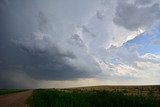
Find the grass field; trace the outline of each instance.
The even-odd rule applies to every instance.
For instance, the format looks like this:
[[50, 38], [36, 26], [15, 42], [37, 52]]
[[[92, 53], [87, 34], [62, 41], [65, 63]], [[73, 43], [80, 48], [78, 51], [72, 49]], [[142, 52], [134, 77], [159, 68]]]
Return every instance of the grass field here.
[[[122, 86], [101, 86], [99, 87], [82, 87], [78, 88], [60, 89], [39, 89], [34, 91], [32, 96], [28, 99], [28, 105], [31, 107], [160, 107], [160, 103], [158, 99], [159, 95], [158, 96], [159, 86], [142, 86], [144, 87], [136, 86], [137, 87], [133, 86], [134, 87], [128, 86], [130, 87]], [[138, 92], [141, 91], [143, 92]]]
[[26, 91], [26, 89], [0, 89], [0, 95], [8, 94], [13, 93], [19, 92]]
[[153, 97], [159, 100], [160, 100], [160, 85], [155, 85], [151, 86], [147, 85], [149, 86], [95, 86], [85, 87], [69, 88], [64, 89], [66, 88], [62, 89], [68, 91], [74, 91], [72, 90], [77, 91], [91, 91], [95, 90], [99, 91], [99, 90], [114, 91], [118, 91], [122, 92], [126, 95], [133, 95], [144, 96], [148, 96]]

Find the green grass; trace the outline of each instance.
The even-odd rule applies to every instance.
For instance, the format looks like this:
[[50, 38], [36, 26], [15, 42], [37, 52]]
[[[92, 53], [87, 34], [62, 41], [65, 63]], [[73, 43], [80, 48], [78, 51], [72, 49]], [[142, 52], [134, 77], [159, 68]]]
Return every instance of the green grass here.
[[26, 91], [26, 89], [0, 89], [0, 95], [8, 94], [13, 93], [19, 92]]
[[134, 96], [124, 95], [123, 92], [113, 91], [112, 92], [106, 91], [76, 91], [70, 92], [54, 90], [46, 90], [40, 89], [34, 91], [32, 96], [28, 99], [28, 105], [31, 107], [160, 107], [160, 103], [159, 105], [158, 102], [152, 98], [148, 96]]

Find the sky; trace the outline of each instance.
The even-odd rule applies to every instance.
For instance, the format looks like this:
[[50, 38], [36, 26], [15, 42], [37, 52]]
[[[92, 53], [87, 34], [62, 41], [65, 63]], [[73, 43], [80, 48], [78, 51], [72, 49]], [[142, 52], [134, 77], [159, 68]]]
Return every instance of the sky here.
[[71, 87], [103, 85], [160, 85], [160, 6], [160, 0], [0, 0], [0, 88], [54, 88]]

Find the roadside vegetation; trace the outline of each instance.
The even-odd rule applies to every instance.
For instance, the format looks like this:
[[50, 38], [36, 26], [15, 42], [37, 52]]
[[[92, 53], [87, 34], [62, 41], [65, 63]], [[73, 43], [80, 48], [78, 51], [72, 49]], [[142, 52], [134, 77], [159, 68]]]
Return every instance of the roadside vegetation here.
[[28, 89], [0, 89], [0, 95], [8, 94], [13, 93], [25, 91]]
[[153, 97], [149, 96], [128, 95], [124, 94], [124, 92], [120, 91], [108, 91], [104, 90], [88, 91], [77, 91], [75, 90], [71, 91], [63, 90], [47, 89], [37, 89], [39, 90], [34, 90], [32, 96], [28, 99], [27, 104], [28, 102], [29, 107], [160, 107], [160, 103]]

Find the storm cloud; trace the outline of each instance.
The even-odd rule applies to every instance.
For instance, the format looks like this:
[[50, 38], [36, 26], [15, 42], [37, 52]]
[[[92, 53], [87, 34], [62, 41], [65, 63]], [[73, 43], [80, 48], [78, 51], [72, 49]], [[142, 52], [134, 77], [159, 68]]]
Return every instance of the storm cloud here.
[[[147, 69], [142, 67], [150, 64], [157, 69], [149, 69], [155, 73], [155, 80], [150, 83], [158, 83], [157, 75], [159, 75], [158, 71], [159, 60], [149, 57], [152, 56], [159, 58], [159, 56], [152, 52], [146, 52], [142, 54], [139, 50], [141, 47], [139, 41], [134, 43], [133, 41], [142, 36], [149, 37], [144, 35], [151, 35], [149, 36], [155, 39], [148, 42], [151, 45], [159, 45], [159, 40], [153, 34], [156, 32], [152, 29], [158, 29], [157, 25], [159, 25], [159, 18], [160, 14], [159, 1], [139, 0], [128, 0], [124, 1], [114, 0], [113, 1], [107, 0], [66, 0], [26, 0], [28, 1], [21, 0], [0, 0], [0, 15], [1, 13], [0, 22], [0, 88], [27, 88], [50, 87], [67, 87], [66, 83], [71, 86], [95, 85], [113, 83], [129, 84], [136, 83], [137, 80], [142, 80], [142, 84], [148, 83], [144, 80], [150, 77], [150, 71], [145, 75], [145, 71]], [[144, 76], [139, 77], [139, 74], [144, 74]]]
[[142, 7], [138, 7], [140, 6], [136, 5], [137, 3], [140, 4], [146, 4], [150, 2], [147, 0], [137, 0], [135, 4], [134, 3], [130, 4], [132, 3], [123, 2], [119, 2], [117, 7], [116, 8], [116, 12], [115, 16], [113, 20], [116, 24], [124, 27], [127, 29], [132, 30], [136, 30], [140, 28], [147, 28], [153, 24], [155, 20], [156, 21], [159, 20], [160, 11], [159, 4], [157, 3], [155, 3], [150, 6]]

